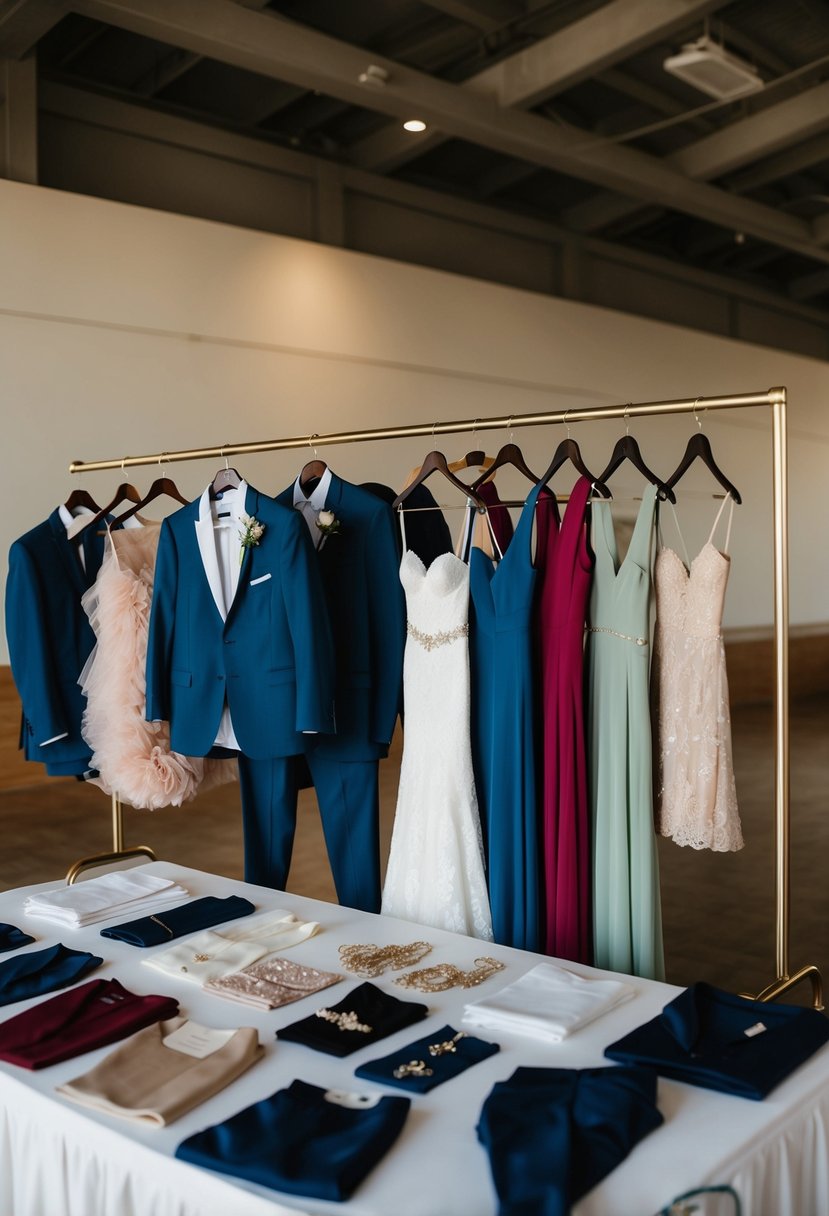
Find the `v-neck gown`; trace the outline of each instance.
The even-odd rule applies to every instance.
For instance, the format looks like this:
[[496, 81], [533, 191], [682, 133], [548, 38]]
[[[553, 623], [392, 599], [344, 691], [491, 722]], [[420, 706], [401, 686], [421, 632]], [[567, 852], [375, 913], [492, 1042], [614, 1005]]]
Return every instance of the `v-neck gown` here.
[[416, 553], [408, 549], [401, 560], [400, 579], [406, 594], [408, 634], [404, 657], [404, 744], [395, 819], [381, 909], [383, 914], [492, 941], [492, 927], [485, 879], [482, 840], [471, 755], [468, 632], [469, 567], [453, 553], [440, 554], [427, 569]]
[[[477, 547], [470, 554], [470, 656], [472, 668], [472, 714], [475, 775], [488, 851], [489, 892], [495, 942], [534, 951], [541, 949], [540, 829], [537, 802], [536, 772], [538, 747], [535, 713], [535, 676], [533, 658], [533, 609], [537, 572], [533, 564], [531, 546], [536, 504], [541, 489], [538, 485], [527, 498], [509, 547], [497, 566]], [[538, 550], [544, 552], [548, 511], [538, 511]]]
[[593, 503], [595, 570], [590, 604], [587, 652], [587, 712], [588, 780], [592, 827], [594, 963], [597, 967], [662, 980], [664, 969], [658, 865], [653, 814], [652, 744], [649, 699], [649, 614], [656, 487], [646, 487], [627, 555], [620, 565], [610, 505], [602, 500]]

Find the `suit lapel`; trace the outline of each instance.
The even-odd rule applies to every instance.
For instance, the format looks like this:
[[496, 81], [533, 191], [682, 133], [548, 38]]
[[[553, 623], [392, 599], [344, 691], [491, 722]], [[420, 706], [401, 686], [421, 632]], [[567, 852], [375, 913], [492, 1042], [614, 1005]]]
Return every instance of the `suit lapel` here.
[[82, 596], [89, 585], [84, 578], [84, 572], [73, 546], [76, 542], [69, 540], [58, 509], [55, 509], [49, 517], [49, 523], [53, 539], [61, 561], [70, 580], [78, 595]]
[[[333, 471], [322, 509], [332, 512], [338, 519], [343, 489], [343, 482]], [[320, 544], [317, 550], [318, 554], [323, 555], [331, 538], [328, 534], [323, 534]]]
[[[251, 547], [247, 546], [243, 549], [239, 574], [233, 598], [227, 613], [228, 619], [239, 599], [243, 587], [249, 580], [249, 576], [251, 560]], [[259, 509], [259, 493], [248, 484], [245, 493], [244, 513], [256, 519]], [[243, 530], [240, 522], [240, 534]]]
[[195, 534], [203, 568], [213, 600], [221, 618], [224, 622], [227, 615], [224, 599], [213, 527], [213, 520], [210, 504], [210, 486], [204, 490], [199, 502], [198, 517], [195, 521]]

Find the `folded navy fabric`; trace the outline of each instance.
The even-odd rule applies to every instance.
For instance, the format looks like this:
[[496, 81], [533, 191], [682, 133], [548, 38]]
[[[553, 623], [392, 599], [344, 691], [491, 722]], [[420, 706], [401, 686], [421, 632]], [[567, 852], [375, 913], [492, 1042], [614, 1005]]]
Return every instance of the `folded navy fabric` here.
[[96, 979], [50, 998], [0, 1024], [0, 1059], [24, 1068], [39, 1069], [120, 1040], [159, 1020], [175, 1017], [178, 1012], [178, 1002], [173, 998], [156, 995], [139, 996], [126, 989], [115, 979]]
[[[415, 1093], [425, 1093], [460, 1074], [470, 1067], [499, 1052], [500, 1046], [466, 1034], [458, 1037], [458, 1033], [451, 1025], [446, 1025], [386, 1056], [360, 1065], [355, 1071], [356, 1076]], [[395, 1077], [394, 1072], [401, 1068], [404, 1076]], [[425, 1074], [431, 1069], [431, 1075]]]
[[637, 1028], [604, 1050], [607, 1058], [625, 1063], [649, 1065], [662, 1075], [695, 1085], [759, 1101], [829, 1040], [829, 1020], [817, 1010], [746, 999], [704, 983], [696, 983], [677, 996], [657, 1017]]
[[227, 1120], [191, 1136], [176, 1148], [176, 1158], [290, 1194], [335, 1201], [346, 1200], [385, 1154], [401, 1132], [410, 1108], [409, 1098], [355, 1094], [323, 1089], [295, 1079], [290, 1086], [251, 1106]]
[[0, 953], [17, 949], [35, 941], [35, 938], [25, 933], [17, 927], [8, 923], [0, 922]]
[[608, 1067], [578, 1070], [519, 1067], [508, 1080], [495, 1085], [483, 1105], [476, 1133], [487, 1152], [499, 1203], [498, 1216], [566, 1216], [575, 1203], [622, 1162], [641, 1139], [662, 1124], [663, 1118], [656, 1106], [657, 1074], [645, 1068]]
[[429, 1011], [427, 1005], [398, 999], [367, 982], [356, 987], [336, 1005], [325, 1007], [277, 1032], [278, 1039], [302, 1043], [316, 1050], [343, 1057], [372, 1044], [426, 1017]]
[[0, 963], [0, 1007], [22, 1000], [47, 993], [71, 985], [102, 963], [103, 959], [88, 952], [75, 950], [59, 944], [40, 950], [19, 955]]
[[168, 942], [182, 936], [248, 915], [255, 911], [255, 906], [249, 900], [236, 896], [223, 898], [205, 897], [191, 901], [184, 905], [100, 930], [102, 936], [140, 947], [149, 947]]

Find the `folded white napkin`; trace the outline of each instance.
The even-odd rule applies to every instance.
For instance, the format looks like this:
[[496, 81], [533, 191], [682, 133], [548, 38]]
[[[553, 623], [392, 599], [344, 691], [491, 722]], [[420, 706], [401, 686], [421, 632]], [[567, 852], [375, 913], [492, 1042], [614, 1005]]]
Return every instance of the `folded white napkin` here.
[[491, 1031], [504, 1031], [530, 1036], [544, 1042], [557, 1043], [636, 994], [633, 985], [614, 980], [588, 979], [550, 963], [543, 963], [536, 966], [516, 981], [494, 994], [465, 1006], [463, 1020], [464, 1024]]
[[318, 922], [304, 922], [289, 912], [278, 910], [226, 925], [221, 931], [207, 930], [183, 939], [167, 949], [142, 958], [142, 964], [200, 986], [206, 982], [240, 970], [276, 951], [288, 948], [315, 935], [319, 929]]
[[121, 871], [102, 875], [73, 885], [28, 896], [24, 902], [25, 915], [50, 920], [67, 927], [81, 927], [106, 919], [144, 915], [187, 899], [189, 892], [173, 880], [139, 871]]

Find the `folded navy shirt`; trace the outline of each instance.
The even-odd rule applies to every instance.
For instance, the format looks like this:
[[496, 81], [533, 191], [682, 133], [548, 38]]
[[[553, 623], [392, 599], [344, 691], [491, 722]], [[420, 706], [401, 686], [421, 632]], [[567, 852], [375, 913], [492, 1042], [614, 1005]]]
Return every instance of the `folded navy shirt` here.
[[[469, 1068], [499, 1052], [500, 1046], [466, 1034], [454, 1041], [458, 1032], [449, 1024], [384, 1057], [372, 1060], [359, 1066], [355, 1071], [356, 1076], [415, 1093], [425, 1093], [460, 1074]], [[394, 1077], [395, 1070], [407, 1065], [421, 1062], [425, 1067], [424, 1071], [410, 1070], [402, 1077]], [[438, 1048], [438, 1054], [432, 1055], [430, 1047]], [[424, 1075], [425, 1070], [431, 1070], [431, 1075]], [[447, 1050], [446, 1044], [452, 1044]]]
[[388, 1150], [401, 1132], [410, 1108], [409, 1098], [353, 1094], [323, 1089], [295, 1079], [287, 1089], [281, 1090], [224, 1121], [191, 1136], [176, 1148], [176, 1158], [291, 1194], [333, 1201], [345, 1201]]
[[178, 1012], [178, 1002], [173, 998], [157, 995], [139, 996], [126, 989], [115, 979], [96, 979], [50, 998], [0, 1024], [0, 1059], [24, 1068], [38, 1069], [118, 1041], [157, 1021], [174, 1017]]
[[301, 1043], [313, 1048], [342, 1058], [427, 1017], [428, 1006], [416, 1002], [404, 1001], [383, 991], [367, 981], [354, 989], [336, 1005], [321, 1008], [329, 1016], [320, 1016], [320, 1011], [277, 1031], [277, 1039]]
[[576, 1202], [622, 1162], [641, 1139], [662, 1124], [663, 1118], [656, 1106], [657, 1074], [645, 1068], [603, 1067], [583, 1070], [521, 1067], [507, 1081], [496, 1084], [483, 1104], [477, 1128], [478, 1138], [489, 1155], [492, 1176], [499, 1201], [498, 1216], [565, 1216]]
[[705, 983], [696, 983], [664, 1007], [662, 1013], [609, 1046], [604, 1053], [607, 1058], [624, 1063], [649, 1065], [662, 1075], [694, 1085], [757, 1100], [762, 1099], [829, 1040], [829, 1020], [815, 1009], [748, 1000]]
[[75, 950], [59, 944], [40, 950], [19, 955], [0, 963], [0, 1007], [22, 1000], [47, 993], [70, 985], [103, 963], [103, 959], [88, 952]]
[[165, 909], [154, 915], [147, 916], [100, 930], [102, 936], [140, 947], [151, 947], [229, 921], [248, 915], [255, 911], [255, 906], [248, 900], [238, 896], [231, 896], [226, 898], [204, 897], [171, 909]]
[[0, 953], [17, 949], [35, 941], [35, 938], [25, 933], [17, 927], [8, 923], [0, 922]]

